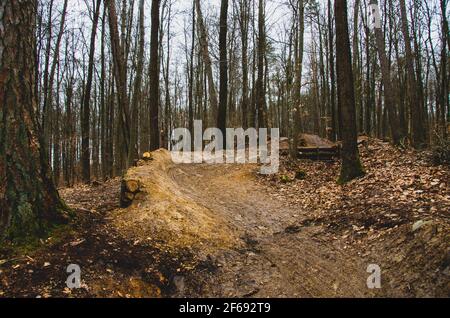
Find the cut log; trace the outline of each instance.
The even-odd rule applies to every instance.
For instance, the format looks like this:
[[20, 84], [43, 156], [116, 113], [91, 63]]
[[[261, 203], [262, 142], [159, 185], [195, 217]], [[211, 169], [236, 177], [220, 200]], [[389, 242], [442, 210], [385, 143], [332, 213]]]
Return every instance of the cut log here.
[[134, 193], [126, 192], [125, 195], [126, 199], [130, 200], [128, 201], [133, 201], [135, 197], [135, 194]]
[[139, 182], [134, 180], [126, 180], [125, 183], [126, 188], [128, 192], [134, 193], [138, 192], [139, 188]]
[[145, 161], [149, 161], [153, 160], [152, 154], [149, 152], [145, 152], [143, 155], [143, 160]]
[[123, 179], [121, 185], [121, 190], [120, 199], [121, 207], [125, 208], [130, 206], [133, 202], [136, 196], [139, 192], [139, 184], [137, 181], [133, 180], [127, 180]]

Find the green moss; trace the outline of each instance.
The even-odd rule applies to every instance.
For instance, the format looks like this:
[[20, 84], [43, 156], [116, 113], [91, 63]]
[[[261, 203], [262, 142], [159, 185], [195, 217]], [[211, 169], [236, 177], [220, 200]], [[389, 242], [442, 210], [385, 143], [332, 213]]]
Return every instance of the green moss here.
[[40, 236], [29, 236], [23, 237], [19, 240], [10, 241], [6, 240], [1, 243], [2, 248], [1, 252], [10, 256], [18, 256], [27, 255], [31, 256], [36, 252], [43, 248], [56, 245], [67, 240], [69, 237], [73, 236], [75, 232], [71, 225], [52, 225], [46, 224], [45, 227], [46, 230], [42, 232]]
[[[49, 234], [57, 228], [65, 224], [76, 215], [74, 213], [61, 199], [54, 208], [54, 219], [43, 219], [40, 214], [36, 209], [37, 206], [43, 206], [39, 201], [32, 204], [29, 201], [28, 194], [22, 194], [18, 200], [17, 209], [12, 213], [10, 222], [4, 237], [10, 241], [22, 245], [26, 245], [30, 244], [34, 245], [34, 241], [38, 241], [42, 238], [48, 238]], [[11, 196], [17, 199], [18, 195], [15, 194]]]
[[281, 182], [286, 184], [291, 182], [294, 181], [290, 179], [289, 176], [285, 175], [281, 175], [283, 176], [280, 176], [280, 180]]
[[24, 237], [30, 235], [36, 234], [39, 230], [40, 226], [32, 207], [31, 204], [26, 201], [20, 200], [20, 204], [18, 205], [16, 213], [12, 217], [10, 225], [8, 229], [8, 237], [16, 238], [17, 237]]

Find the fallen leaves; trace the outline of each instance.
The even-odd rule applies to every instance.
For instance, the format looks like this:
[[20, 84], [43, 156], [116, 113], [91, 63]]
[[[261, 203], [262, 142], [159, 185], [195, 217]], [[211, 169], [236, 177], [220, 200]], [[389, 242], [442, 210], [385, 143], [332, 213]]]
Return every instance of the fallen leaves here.
[[82, 244], [87, 240], [84, 239], [79, 239], [70, 243], [70, 246], [74, 247], [78, 246]]
[[[389, 144], [376, 140], [369, 140], [366, 147], [361, 147], [362, 159], [367, 173], [365, 177], [341, 186], [336, 183], [341, 165], [337, 162], [321, 162], [305, 161], [293, 162], [283, 157], [280, 173], [276, 176], [262, 177], [264, 182], [268, 181], [276, 191], [271, 191], [271, 195], [283, 200], [287, 198], [294, 205], [301, 206], [308, 214], [308, 218], [342, 233], [350, 229], [357, 235], [364, 231], [389, 229], [408, 223], [413, 223], [421, 219], [448, 215], [450, 208], [449, 185], [441, 180], [450, 180], [449, 170], [442, 167], [434, 167], [430, 165], [415, 152], [396, 149]], [[302, 178], [294, 178], [298, 171], [303, 171]]]
[[[444, 166], [433, 166], [427, 159], [428, 155], [410, 150], [401, 150], [381, 141], [370, 139], [365, 147], [360, 147], [361, 157], [367, 173], [365, 177], [341, 186], [336, 183], [340, 168], [340, 162], [324, 162], [302, 161], [294, 162], [282, 157], [279, 175], [261, 177], [260, 182], [270, 185], [269, 194], [304, 211], [297, 224], [292, 225], [289, 230], [306, 226], [321, 226], [325, 230], [323, 236], [341, 245], [344, 249], [353, 248], [358, 254], [377, 259], [386, 267], [394, 269], [386, 272], [391, 281], [390, 286], [396, 286], [400, 291], [404, 285], [413, 286], [420, 281], [420, 287], [411, 288], [406, 292], [413, 296], [424, 295], [449, 295], [448, 277], [443, 273], [450, 273], [450, 246], [450, 223], [449, 219], [450, 203], [450, 170]], [[298, 169], [307, 172], [304, 180], [294, 180], [295, 173]], [[282, 182], [285, 175], [291, 182]]]

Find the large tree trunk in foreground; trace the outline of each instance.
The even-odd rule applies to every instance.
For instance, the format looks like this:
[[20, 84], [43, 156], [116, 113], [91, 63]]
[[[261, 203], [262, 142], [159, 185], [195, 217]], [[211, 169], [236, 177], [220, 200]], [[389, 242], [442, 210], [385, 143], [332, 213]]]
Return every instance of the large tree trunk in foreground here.
[[357, 142], [356, 111], [354, 87], [349, 36], [348, 28], [347, 9], [347, 0], [335, 0], [336, 37], [337, 69], [338, 102], [341, 113], [342, 129], [341, 133], [342, 137], [342, 166], [340, 178], [339, 182], [344, 183], [361, 176], [365, 174], [360, 160]]
[[36, 45], [35, 26], [35, 17], [36, 1], [25, 1], [10, 0], [0, 2], [0, 128], [0, 233], [1, 237], [17, 241], [28, 239], [32, 236], [44, 234], [51, 224], [64, 222], [66, 208], [59, 196], [52, 179], [46, 156], [46, 150], [41, 147], [42, 141], [38, 136], [38, 126], [36, 118], [36, 111], [37, 107], [35, 86], [36, 76], [35, 68], [36, 64], [35, 49]]

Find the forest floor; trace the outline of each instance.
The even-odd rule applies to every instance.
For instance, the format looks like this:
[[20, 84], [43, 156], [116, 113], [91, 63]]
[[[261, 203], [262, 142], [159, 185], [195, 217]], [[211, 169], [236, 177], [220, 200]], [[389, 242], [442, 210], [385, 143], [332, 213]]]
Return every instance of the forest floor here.
[[[344, 186], [336, 185], [339, 169], [339, 162], [290, 161], [284, 157], [279, 175], [259, 176], [255, 165], [174, 165], [165, 151], [154, 152], [154, 159], [130, 170], [126, 177], [138, 181], [140, 191], [129, 208], [120, 208], [120, 179], [111, 180], [106, 183], [61, 190], [61, 195], [78, 216], [70, 226], [59, 229], [52, 237], [42, 241], [37, 249], [19, 251], [6, 247], [0, 248], [0, 297], [353, 297], [450, 297], [450, 196], [448, 167], [435, 167], [428, 163], [427, 154], [398, 150], [378, 140], [371, 140], [360, 148], [367, 175]], [[82, 268], [82, 289], [72, 290], [66, 288], [66, 269], [69, 264], [77, 264]], [[382, 271], [382, 289], [372, 291], [366, 286], [369, 264], [378, 264]]]

